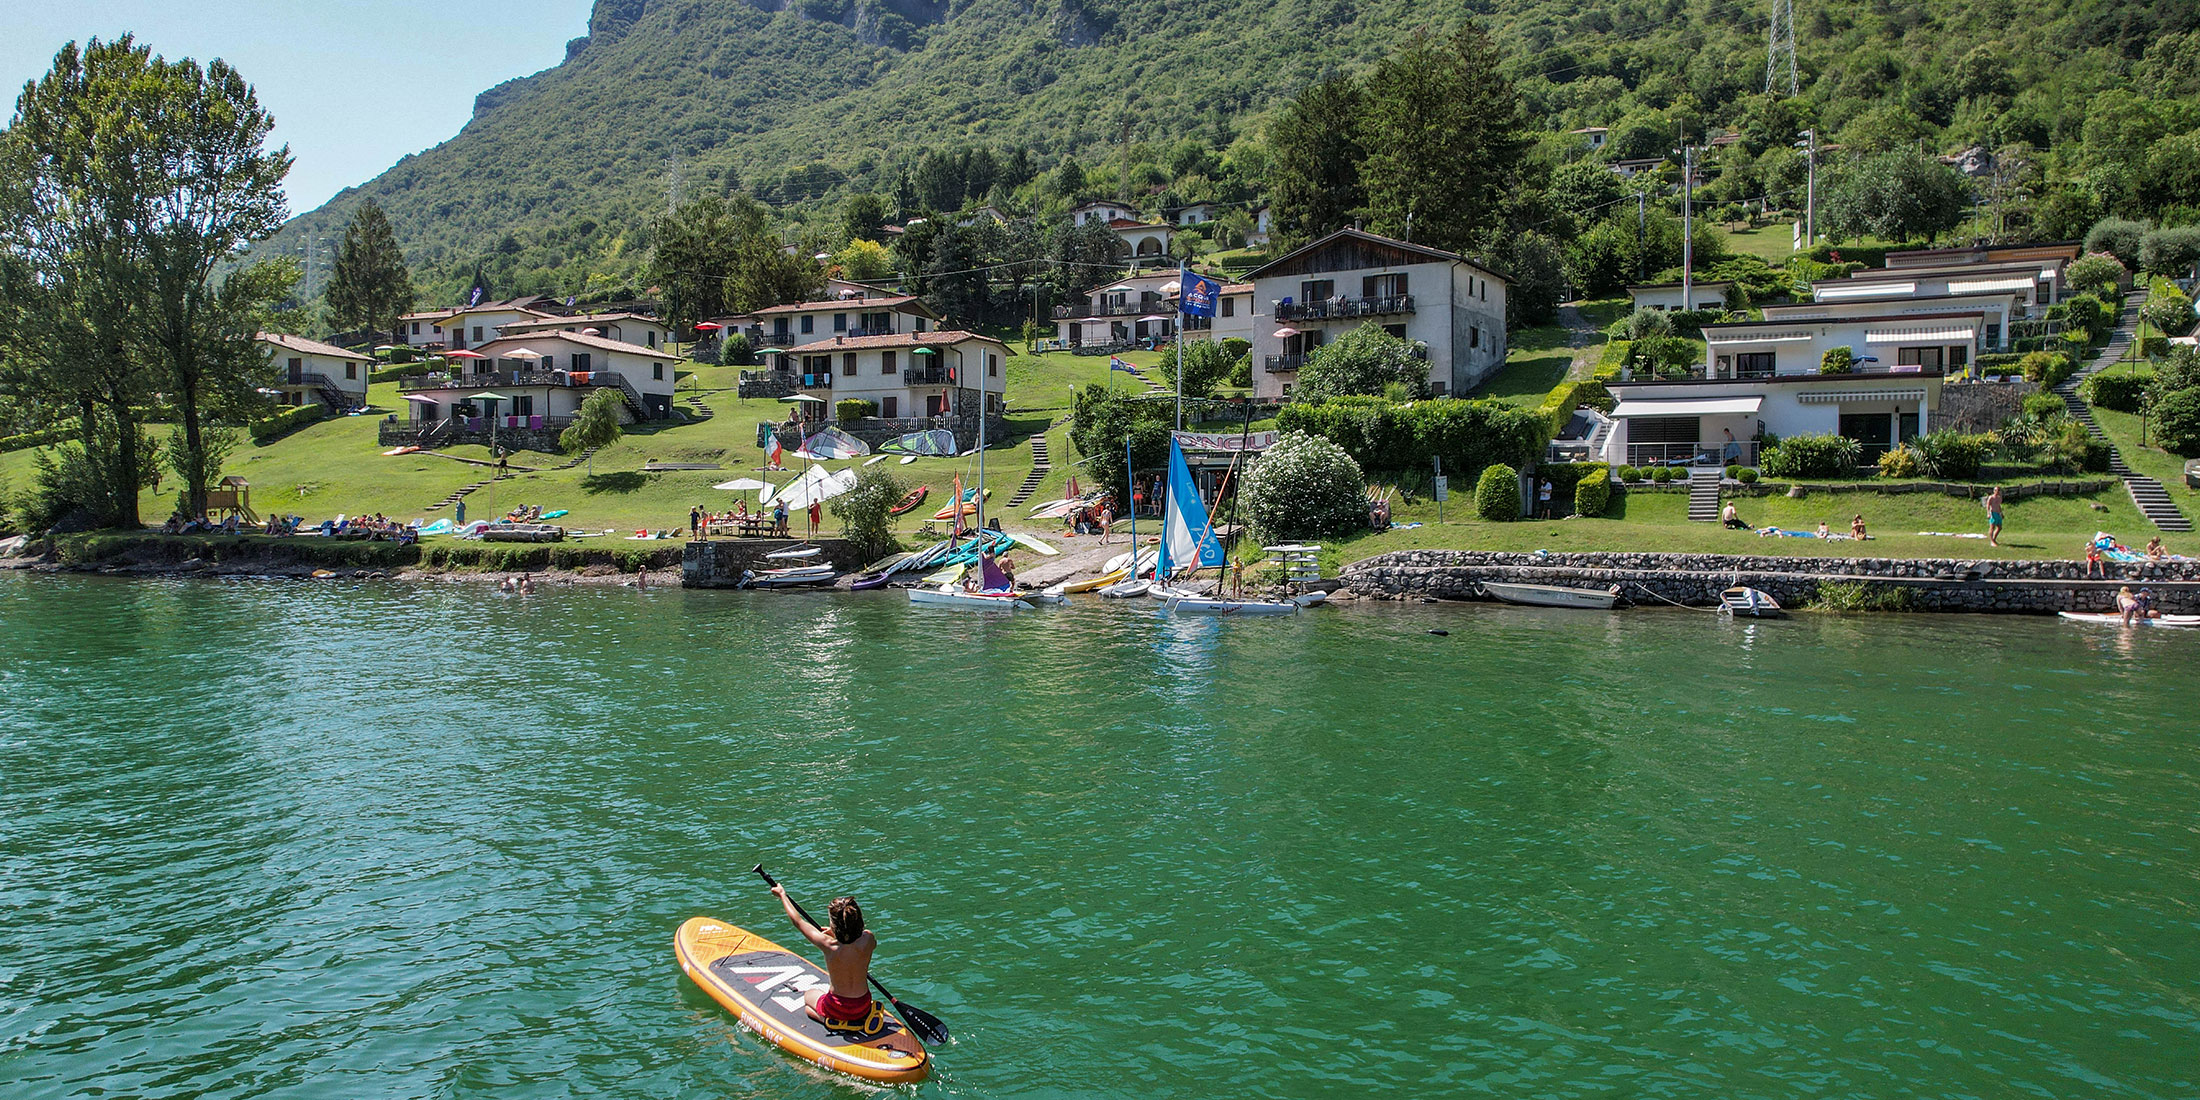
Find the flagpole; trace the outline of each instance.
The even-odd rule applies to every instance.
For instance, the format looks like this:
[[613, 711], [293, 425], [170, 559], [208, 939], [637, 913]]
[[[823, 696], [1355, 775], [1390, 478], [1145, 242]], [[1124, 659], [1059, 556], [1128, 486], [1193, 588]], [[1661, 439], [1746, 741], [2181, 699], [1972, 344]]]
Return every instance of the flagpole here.
[[1180, 259], [1179, 286], [1179, 314], [1176, 332], [1177, 360], [1175, 375], [1175, 430], [1181, 432], [1183, 428], [1183, 384], [1182, 374], [1184, 363], [1184, 327], [1186, 282], [1188, 278], [1188, 267]]

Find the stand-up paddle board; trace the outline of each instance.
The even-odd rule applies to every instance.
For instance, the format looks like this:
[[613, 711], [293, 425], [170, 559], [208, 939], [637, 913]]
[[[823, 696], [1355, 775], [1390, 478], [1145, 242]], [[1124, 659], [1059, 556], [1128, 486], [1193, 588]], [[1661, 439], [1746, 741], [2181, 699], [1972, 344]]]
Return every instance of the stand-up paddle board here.
[[829, 984], [827, 973], [809, 959], [753, 933], [712, 918], [695, 916], [680, 925], [674, 945], [680, 966], [687, 976], [745, 1025], [784, 1050], [833, 1071], [892, 1085], [924, 1081], [930, 1069], [929, 1055], [917, 1037], [876, 998], [871, 1016], [859, 1025], [829, 1026], [807, 1015], [804, 993]]

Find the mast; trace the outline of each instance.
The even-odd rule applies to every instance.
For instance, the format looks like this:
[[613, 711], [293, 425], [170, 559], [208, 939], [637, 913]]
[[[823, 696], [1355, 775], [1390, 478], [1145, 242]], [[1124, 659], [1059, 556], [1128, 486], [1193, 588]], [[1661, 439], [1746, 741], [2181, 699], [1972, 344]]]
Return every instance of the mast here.
[[1130, 579], [1136, 580], [1139, 547], [1137, 535], [1135, 498], [1135, 470], [1130, 441], [1126, 436], [1126, 477], [1129, 494], [1124, 502], [1131, 518], [1131, 536]]

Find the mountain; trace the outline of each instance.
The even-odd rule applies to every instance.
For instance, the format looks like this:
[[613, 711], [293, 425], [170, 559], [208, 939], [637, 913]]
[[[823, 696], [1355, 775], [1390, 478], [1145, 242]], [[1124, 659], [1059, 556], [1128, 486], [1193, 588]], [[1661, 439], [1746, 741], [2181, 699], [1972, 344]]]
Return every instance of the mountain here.
[[[794, 224], [820, 217], [855, 190], [893, 195], [906, 170], [965, 146], [985, 146], [1006, 162], [1021, 148], [1027, 176], [1071, 156], [1088, 170], [1092, 192], [1144, 194], [1174, 185], [1176, 197], [1250, 197], [1260, 189], [1257, 133], [1263, 114], [1324, 73], [1359, 71], [1417, 27], [1441, 32], [1476, 18], [1503, 44], [1533, 120], [1555, 133], [1590, 124], [1662, 151], [1667, 130], [1812, 125], [1832, 135], [1853, 124], [1952, 151], [1970, 144], [2075, 147], [2104, 95], [2163, 99], [2167, 133], [2200, 124], [2176, 103], [2200, 68], [2200, 5], [2187, 0], [1817, 0], [1796, 6], [1800, 96], [1764, 97], [1769, 0], [910, 0], [599, 0], [561, 65], [483, 91], [462, 131], [293, 221], [277, 244], [338, 232], [359, 198], [372, 194], [390, 216], [428, 301], [453, 297], [480, 266], [501, 291], [603, 292], [632, 277], [647, 253], [647, 221], [674, 196], [741, 189], [772, 203]], [[1035, 205], [1037, 183], [1014, 179], [993, 198]]]

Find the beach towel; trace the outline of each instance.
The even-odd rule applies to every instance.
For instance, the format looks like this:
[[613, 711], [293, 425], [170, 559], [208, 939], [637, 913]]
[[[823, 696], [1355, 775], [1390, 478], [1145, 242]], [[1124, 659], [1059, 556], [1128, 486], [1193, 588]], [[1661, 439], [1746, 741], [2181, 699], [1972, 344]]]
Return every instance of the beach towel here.
[[1980, 533], [1961, 533], [1930, 531], [1919, 531], [1918, 535], [1932, 537], [1947, 537], [1952, 538], [1984, 540], [1987, 536]]
[[1808, 531], [1779, 529], [1775, 526], [1755, 530], [1760, 537], [1817, 538], [1817, 533]]

